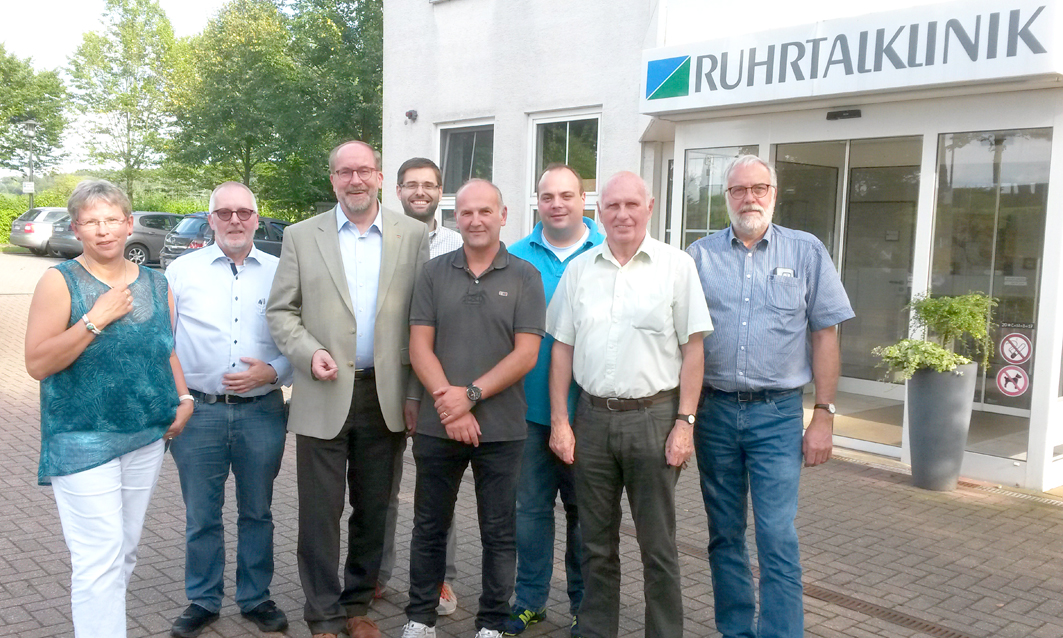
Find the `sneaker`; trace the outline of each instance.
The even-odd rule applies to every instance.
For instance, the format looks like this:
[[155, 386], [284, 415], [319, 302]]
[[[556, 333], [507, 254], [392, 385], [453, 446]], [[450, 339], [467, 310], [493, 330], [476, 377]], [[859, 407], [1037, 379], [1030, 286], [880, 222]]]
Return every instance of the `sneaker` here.
[[537, 611], [531, 610], [521, 607], [514, 607], [510, 617], [505, 623], [504, 635], [511, 636], [519, 635], [523, 632], [530, 626], [546, 619], [545, 609]]
[[435, 627], [431, 627], [421, 623], [410, 620], [403, 628], [402, 638], [436, 638], [436, 632]]
[[250, 620], [263, 632], [283, 632], [288, 626], [288, 621], [283, 611], [278, 608], [273, 600], [267, 600], [248, 612], [241, 612], [242, 616]]
[[490, 629], [486, 628], [481, 628], [476, 632], [475, 638], [501, 638], [503, 634], [497, 630]]
[[186, 609], [173, 623], [171, 631], [171, 635], [177, 638], [194, 638], [200, 634], [204, 628], [219, 618], [219, 612], [212, 612], [197, 604], [191, 603]]
[[445, 582], [441, 585], [439, 603], [437, 609], [437, 615], [446, 616], [453, 614], [457, 607], [457, 599], [449, 583]]
[[579, 625], [578, 616], [574, 614], [571, 626], [570, 631], [571, 638], [583, 638]]

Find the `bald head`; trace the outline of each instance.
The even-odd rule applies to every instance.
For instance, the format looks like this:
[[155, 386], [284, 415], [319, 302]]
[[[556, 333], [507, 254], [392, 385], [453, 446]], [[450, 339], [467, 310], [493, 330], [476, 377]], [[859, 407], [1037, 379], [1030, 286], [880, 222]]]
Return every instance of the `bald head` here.
[[646, 237], [648, 224], [652, 214], [654, 201], [644, 180], [635, 173], [624, 171], [614, 175], [606, 182], [598, 202], [599, 214], [610, 249], [622, 264], [633, 255]]
[[257, 200], [254, 194], [249, 187], [240, 182], [228, 181], [217, 186], [212, 192], [209, 199], [208, 207], [208, 211], [212, 211], [216, 209], [216, 205], [219, 195], [232, 189], [243, 192], [247, 196], [249, 196], [251, 205], [248, 207], [258, 212]]

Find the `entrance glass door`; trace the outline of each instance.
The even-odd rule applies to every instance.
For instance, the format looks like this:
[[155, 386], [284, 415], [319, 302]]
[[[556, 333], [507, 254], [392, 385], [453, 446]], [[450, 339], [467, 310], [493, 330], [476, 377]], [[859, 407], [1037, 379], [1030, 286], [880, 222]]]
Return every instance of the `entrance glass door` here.
[[779, 191], [775, 220], [780, 225], [810, 232], [822, 240], [836, 263], [840, 261], [842, 280], [857, 316], [840, 327], [843, 378], [859, 380], [864, 392], [840, 392], [837, 399], [839, 413], [835, 421], [835, 432], [842, 436], [900, 447], [902, 431], [903, 401], [884, 397], [886, 385], [875, 391], [885, 374], [870, 349], [902, 339], [908, 332], [908, 314], [905, 308], [910, 298], [916, 213], [922, 140], [918, 137], [892, 138], [776, 145], [776, 166], [779, 178]]

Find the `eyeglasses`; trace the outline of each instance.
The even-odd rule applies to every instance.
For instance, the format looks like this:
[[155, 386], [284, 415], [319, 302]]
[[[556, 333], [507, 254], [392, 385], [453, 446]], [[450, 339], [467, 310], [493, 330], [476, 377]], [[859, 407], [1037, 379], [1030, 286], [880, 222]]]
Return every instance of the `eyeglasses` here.
[[430, 182], [414, 182], [406, 182], [400, 185], [403, 190], [414, 191], [421, 189], [427, 192], [434, 191], [440, 189], [440, 185]]
[[773, 186], [769, 184], [760, 183], [749, 186], [734, 186], [726, 189], [731, 198], [738, 200], [743, 198], [747, 192], [751, 192], [756, 198], [764, 197]]
[[239, 208], [234, 210], [222, 208], [212, 211], [212, 214], [216, 215], [221, 221], [230, 221], [234, 213], [235, 213], [240, 221], [246, 221], [257, 212], [247, 208]]
[[84, 229], [93, 230], [97, 230], [102, 227], [112, 230], [116, 229], [126, 222], [126, 219], [110, 218], [109, 219], [99, 220], [94, 220], [83, 222], [77, 222], [78, 226]]
[[360, 179], [364, 181], [366, 180], [379, 171], [374, 167], [362, 167], [354, 169], [345, 168], [334, 171], [334, 175], [345, 181], [349, 181], [355, 173]]

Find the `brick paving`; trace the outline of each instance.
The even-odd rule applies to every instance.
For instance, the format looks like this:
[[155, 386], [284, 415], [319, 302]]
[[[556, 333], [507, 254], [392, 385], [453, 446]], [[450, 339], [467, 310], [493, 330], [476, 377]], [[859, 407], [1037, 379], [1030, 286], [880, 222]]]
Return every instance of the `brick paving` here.
[[[1063, 628], [1063, 502], [1052, 497], [1024, 498], [1022, 494], [967, 484], [948, 494], [913, 489], [904, 473], [890, 470], [886, 461], [868, 461], [843, 451], [851, 460], [837, 460], [805, 472], [798, 523], [803, 553], [807, 636], [864, 638], [924, 636], [1060, 638]], [[0, 460], [0, 636], [44, 637], [72, 635], [69, 607], [69, 561], [50, 489], [36, 486], [39, 427], [37, 384], [28, 377], [23, 366], [23, 339], [32, 285], [13, 286], [8, 277], [12, 255], [0, 255], [0, 268], [6, 282], [0, 290]], [[129, 636], [167, 636], [171, 622], [187, 603], [183, 591], [183, 510], [174, 462], [167, 457], [148, 517], [128, 598]], [[712, 617], [712, 586], [705, 554], [708, 531], [694, 467], [682, 474], [677, 490], [679, 539], [687, 636], [717, 636]], [[295, 562], [296, 510], [293, 439], [289, 439], [286, 457], [275, 491], [276, 573], [272, 589], [276, 601], [293, 621], [287, 635], [299, 638], [310, 636], [300, 619], [302, 600]], [[479, 543], [470, 476], [466, 479], [458, 504], [458, 611], [438, 624], [439, 635], [471, 637], [479, 582]], [[413, 481], [408, 478], [402, 488], [398, 540], [399, 560], [389, 593], [371, 610], [385, 636], [396, 637], [404, 620]], [[628, 519], [622, 537], [623, 574], [621, 636], [641, 636], [643, 610], [638, 551]], [[559, 525], [553, 584], [548, 619], [526, 632], [528, 638], [569, 636], [563, 577], [563, 525]], [[233, 638], [260, 634], [240, 615], [230, 596], [222, 608], [222, 618], [201, 635]], [[226, 585], [231, 597], [235, 543], [235, 500], [230, 488], [226, 516], [229, 563]], [[407, 477], [413, 477], [413, 460], [407, 452]]]

